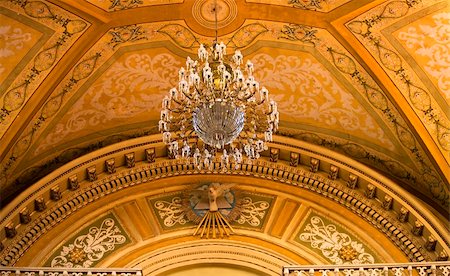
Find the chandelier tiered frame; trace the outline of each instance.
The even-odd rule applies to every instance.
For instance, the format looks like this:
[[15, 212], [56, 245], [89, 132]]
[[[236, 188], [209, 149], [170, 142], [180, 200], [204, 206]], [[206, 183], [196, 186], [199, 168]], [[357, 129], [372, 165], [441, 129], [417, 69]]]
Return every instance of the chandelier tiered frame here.
[[229, 60], [226, 55], [226, 45], [222, 42], [213, 44], [208, 51], [202, 43], [198, 50], [198, 61], [187, 57], [186, 66], [179, 69], [179, 77], [178, 86], [170, 89], [169, 94], [163, 98], [159, 129], [163, 135], [163, 142], [167, 145], [169, 154], [172, 158], [184, 160], [188, 163], [193, 163], [197, 168], [212, 169], [213, 163], [219, 161], [223, 169], [229, 168], [230, 163], [234, 163], [236, 169], [246, 159], [250, 161], [259, 158], [261, 152], [267, 149], [266, 142], [272, 141], [272, 135], [278, 129], [279, 119], [279, 114], [276, 103], [269, 98], [269, 91], [258, 83], [253, 76], [254, 67], [249, 59], [243, 66], [243, 56], [238, 49]]

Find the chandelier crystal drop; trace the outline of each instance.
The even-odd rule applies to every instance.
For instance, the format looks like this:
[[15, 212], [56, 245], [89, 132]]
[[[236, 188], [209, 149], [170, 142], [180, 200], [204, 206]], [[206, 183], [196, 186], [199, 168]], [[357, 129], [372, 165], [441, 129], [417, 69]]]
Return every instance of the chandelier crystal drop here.
[[269, 92], [265, 87], [261, 87], [253, 76], [254, 66], [249, 60], [244, 65], [243, 56], [240, 51], [236, 50], [233, 56], [227, 59], [225, 43], [214, 43], [209, 50], [202, 44], [198, 50], [198, 61], [187, 57], [186, 66], [179, 70], [179, 78], [177, 87], [170, 89], [169, 94], [163, 100], [159, 129], [163, 135], [163, 141], [168, 147], [169, 154], [172, 158], [184, 160], [188, 163], [192, 163], [199, 169], [212, 169], [214, 161], [220, 162], [222, 169], [227, 169], [232, 162], [236, 169], [246, 159], [250, 161], [259, 158], [261, 152], [267, 149], [266, 142], [272, 141], [272, 135], [278, 129], [279, 115], [276, 103], [269, 98]]

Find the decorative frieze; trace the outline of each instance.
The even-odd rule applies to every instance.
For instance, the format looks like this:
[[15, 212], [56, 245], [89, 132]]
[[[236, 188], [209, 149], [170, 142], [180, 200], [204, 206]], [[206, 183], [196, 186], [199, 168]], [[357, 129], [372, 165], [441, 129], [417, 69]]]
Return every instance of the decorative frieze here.
[[105, 171], [110, 174], [112, 174], [116, 172], [115, 161], [115, 160], [116, 159], [112, 158], [105, 161]]
[[338, 177], [339, 172], [339, 168], [337, 166], [331, 165], [330, 166], [330, 171], [328, 177], [328, 178], [332, 180], [336, 180]]
[[72, 191], [74, 191], [78, 189], [79, 187], [78, 179], [77, 175], [73, 175], [68, 178], [68, 189]]
[[87, 177], [88, 181], [92, 182], [96, 180], [97, 180], [98, 176], [97, 178], [96, 168], [97, 167], [93, 166], [91, 167], [90, 167], [86, 169], [87, 173]]
[[135, 154], [134, 152], [132, 153], [125, 154], [125, 163], [127, 168], [131, 168], [135, 166]]
[[310, 160], [310, 171], [315, 173], [316, 172], [319, 170], [320, 161], [318, 159], [312, 158]]

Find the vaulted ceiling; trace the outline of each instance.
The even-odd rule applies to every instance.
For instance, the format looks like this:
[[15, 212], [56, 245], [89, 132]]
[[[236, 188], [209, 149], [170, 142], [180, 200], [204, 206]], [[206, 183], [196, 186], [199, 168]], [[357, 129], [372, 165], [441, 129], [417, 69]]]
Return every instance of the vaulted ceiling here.
[[[331, 258], [302, 238], [310, 228], [332, 225], [337, 233], [350, 239], [371, 262], [442, 260], [448, 259], [450, 243], [448, 233], [450, 163], [450, 60], [450, 5], [446, 0], [161, 0], [0, 0], [0, 228], [0, 260], [2, 265], [51, 265], [69, 259], [65, 248], [72, 246], [76, 237], [87, 237], [88, 229], [117, 226], [124, 242], [115, 244], [114, 254], [105, 249], [105, 256], [87, 265], [140, 266], [157, 270], [174, 264], [171, 253], [183, 247], [189, 256], [211, 256], [211, 249], [192, 236], [194, 221], [165, 221], [160, 209], [210, 182], [234, 183], [229, 196], [236, 202], [249, 199], [259, 213], [241, 221], [231, 221], [238, 234], [227, 240], [214, 242], [215, 258], [249, 251], [243, 261], [249, 264], [259, 257], [274, 265], [263, 268], [276, 275], [281, 263], [337, 263], [346, 254], [335, 247]], [[268, 89], [278, 104], [280, 115], [280, 129], [259, 161], [231, 170], [201, 170], [168, 158], [157, 127], [162, 99], [177, 82], [178, 72], [188, 56], [195, 58], [199, 44], [212, 44], [215, 35], [214, 12], [216, 2], [219, 40], [228, 45], [229, 53], [238, 48], [255, 64], [255, 78]], [[179, 204], [175, 212], [182, 212], [194, 206]]]
[[[450, 169], [448, 171], [450, 156], [448, 46], [448, 1], [437, 0], [369, 1], [250, 0], [246, 1], [217, 0], [219, 36], [231, 49], [242, 49], [245, 58], [254, 61], [257, 79], [268, 88], [279, 105], [281, 121], [278, 135], [292, 137], [336, 151], [380, 171], [429, 204], [444, 215], [448, 214]], [[211, 44], [214, 34], [214, 0], [180, 1], [127, 0], [45, 1], [10, 0], [0, 2], [1, 29], [0, 68], [0, 161], [2, 205], [8, 202], [21, 191], [58, 167], [77, 157], [115, 142], [156, 133], [161, 99], [176, 82], [177, 71], [188, 55], [194, 57], [200, 43]]]

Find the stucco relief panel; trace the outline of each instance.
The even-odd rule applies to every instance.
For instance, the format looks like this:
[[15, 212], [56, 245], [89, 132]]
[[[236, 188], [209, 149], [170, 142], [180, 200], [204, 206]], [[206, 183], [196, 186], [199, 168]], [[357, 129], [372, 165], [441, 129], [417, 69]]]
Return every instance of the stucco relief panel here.
[[367, 247], [367, 243], [363, 241], [340, 224], [322, 215], [312, 211], [305, 220], [300, 230], [295, 236], [294, 240], [299, 243], [303, 244], [329, 261], [330, 263], [338, 265], [351, 264], [371, 264], [379, 261], [379, 257], [373, 251], [373, 250]]
[[56, 267], [79, 268], [86, 268], [93, 267], [116, 250], [131, 242], [130, 238], [113, 214], [110, 214], [98, 219], [91, 224], [81, 230], [73, 237], [56, 250], [46, 263], [46, 266]]
[[424, 17], [402, 28], [395, 33], [396, 38], [401, 42], [404, 47], [414, 59], [424, 70], [433, 82], [445, 99], [450, 103], [450, 11], [446, 11], [438, 12]]

